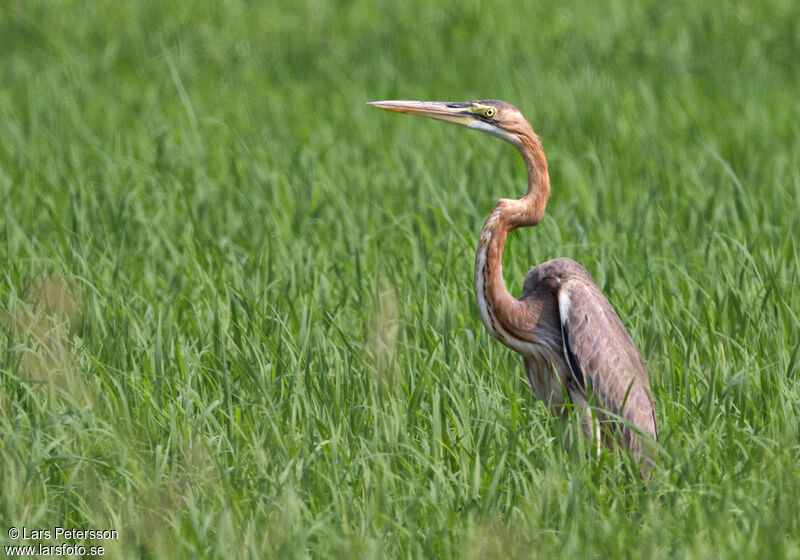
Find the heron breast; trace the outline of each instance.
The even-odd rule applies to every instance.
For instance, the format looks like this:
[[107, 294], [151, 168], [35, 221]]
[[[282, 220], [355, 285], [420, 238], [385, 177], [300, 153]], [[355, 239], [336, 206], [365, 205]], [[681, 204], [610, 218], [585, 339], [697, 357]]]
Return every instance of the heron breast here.
[[565, 403], [564, 390], [565, 373], [568, 367], [563, 357], [544, 346], [539, 346], [536, 351], [526, 353], [523, 358], [524, 366], [532, 391], [536, 397], [543, 401], [549, 409]]

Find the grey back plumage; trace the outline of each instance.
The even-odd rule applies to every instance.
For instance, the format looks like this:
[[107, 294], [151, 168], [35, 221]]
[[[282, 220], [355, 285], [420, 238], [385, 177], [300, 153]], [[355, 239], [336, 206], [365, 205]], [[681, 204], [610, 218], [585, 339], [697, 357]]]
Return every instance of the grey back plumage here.
[[[591, 276], [581, 265], [569, 259], [559, 258], [533, 268], [526, 278], [522, 298], [540, 291], [542, 284], [547, 285], [558, 304], [564, 355], [574, 379], [573, 390], [580, 392], [583, 399], [591, 404], [611, 413], [606, 422], [619, 428], [624, 442], [637, 461], [645, 454], [647, 465], [651, 454], [645, 448], [644, 443], [648, 437], [657, 440], [657, 429], [654, 407], [647, 370], [639, 352], [614, 309], [597, 286]], [[614, 417], [621, 417], [625, 422], [614, 422]], [[646, 437], [641, 438], [637, 430]]]

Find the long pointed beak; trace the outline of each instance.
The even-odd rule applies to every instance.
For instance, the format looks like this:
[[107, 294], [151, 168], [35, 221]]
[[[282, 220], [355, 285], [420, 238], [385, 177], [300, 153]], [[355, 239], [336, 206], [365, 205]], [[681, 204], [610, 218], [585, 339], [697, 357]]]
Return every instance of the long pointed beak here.
[[407, 114], [427, 117], [463, 126], [467, 126], [477, 118], [467, 110], [474, 105], [471, 103], [449, 102], [410, 101], [400, 100], [390, 100], [386, 101], [374, 101], [367, 104], [385, 110]]

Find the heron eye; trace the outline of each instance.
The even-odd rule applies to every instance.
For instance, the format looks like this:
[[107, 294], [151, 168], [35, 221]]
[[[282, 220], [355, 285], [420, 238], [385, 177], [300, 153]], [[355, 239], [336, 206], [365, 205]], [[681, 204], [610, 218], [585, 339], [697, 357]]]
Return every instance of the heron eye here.
[[487, 108], [484, 114], [485, 114], [485, 116], [490, 118], [492, 117], [496, 114], [496, 110], [494, 107], [491, 107]]

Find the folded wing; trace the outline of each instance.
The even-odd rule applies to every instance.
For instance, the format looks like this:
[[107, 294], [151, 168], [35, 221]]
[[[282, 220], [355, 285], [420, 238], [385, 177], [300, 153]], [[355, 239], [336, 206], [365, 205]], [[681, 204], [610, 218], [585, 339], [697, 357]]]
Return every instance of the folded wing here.
[[[580, 278], [566, 280], [560, 284], [557, 294], [565, 358], [576, 382], [576, 388], [589, 403], [622, 418], [627, 422], [618, 423], [623, 440], [637, 461], [641, 459], [646, 439], [641, 437], [636, 430], [657, 441], [657, 426], [648, 375], [643, 361], [637, 349], [612, 306], [593, 282]], [[646, 453], [647, 463], [651, 462], [650, 453]]]

